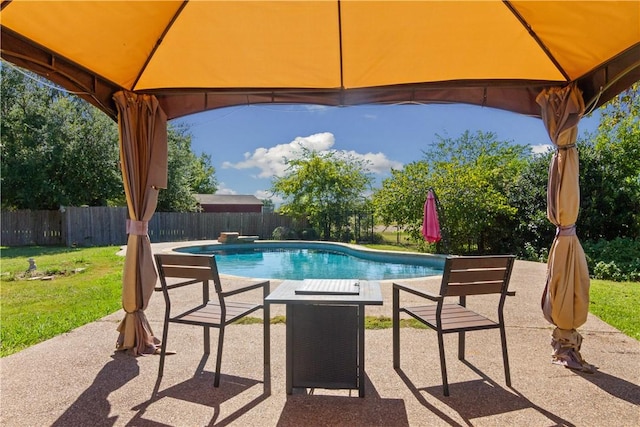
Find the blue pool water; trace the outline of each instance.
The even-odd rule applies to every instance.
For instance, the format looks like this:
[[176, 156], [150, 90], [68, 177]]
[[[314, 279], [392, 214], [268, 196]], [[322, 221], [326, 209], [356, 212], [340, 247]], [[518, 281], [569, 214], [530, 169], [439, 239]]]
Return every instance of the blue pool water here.
[[299, 280], [312, 278], [323, 279], [355, 278], [366, 280], [377, 280], [422, 277], [442, 274], [442, 266], [436, 261], [415, 257], [411, 258], [399, 256], [385, 256], [377, 253], [375, 257], [365, 254], [358, 256], [358, 251], [353, 251], [349, 254], [334, 250], [295, 247], [283, 248], [232, 248], [221, 250], [219, 245], [210, 245], [175, 249], [181, 252], [215, 254], [220, 274], [269, 279], [286, 279]]

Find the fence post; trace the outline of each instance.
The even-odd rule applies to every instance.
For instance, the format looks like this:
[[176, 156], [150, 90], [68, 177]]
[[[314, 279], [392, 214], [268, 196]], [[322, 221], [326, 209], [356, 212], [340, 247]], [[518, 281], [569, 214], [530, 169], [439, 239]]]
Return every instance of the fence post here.
[[67, 210], [64, 206], [60, 206], [61, 218], [60, 224], [61, 230], [61, 239], [66, 247], [70, 247], [70, 240], [69, 242], [70, 237], [68, 220], [69, 216]]

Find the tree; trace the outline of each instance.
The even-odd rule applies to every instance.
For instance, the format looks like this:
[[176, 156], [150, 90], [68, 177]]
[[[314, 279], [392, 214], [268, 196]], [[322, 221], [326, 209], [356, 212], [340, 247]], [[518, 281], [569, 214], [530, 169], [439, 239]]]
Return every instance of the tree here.
[[429, 163], [423, 160], [410, 163], [404, 166], [403, 170], [391, 170], [391, 177], [384, 179], [381, 188], [373, 193], [373, 203], [376, 215], [382, 221], [385, 226], [394, 225], [400, 230], [406, 230], [417, 241], [421, 241], [420, 237], [421, 214], [428, 190], [431, 184], [429, 180]]
[[272, 192], [283, 196], [285, 201], [280, 208], [281, 213], [291, 215], [298, 218], [307, 218], [311, 225], [322, 231], [323, 239], [329, 240], [334, 236], [340, 236], [349, 219], [348, 215], [362, 200], [365, 191], [370, 186], [372, 179], [368, 171], [366, 162], [344, 153], [335, 151], [325, 152], [317, 152], [303, 147], [300, 158], [286, 160], [288, 167], [284, 176], [275, 178], [272, 184]]
[[444, 219], [443, 224], [453, 252], [502, 253], [513, 251], [512, 236], [517, 209], [509, 203], [507, 195], [525, 164], [530, 150], [526, 147], [499, 140], [493, 132], [484, 133], [479, 131], [473, 134], [466, 130], [458, 139], [441, 138], [436, 145], [424, 153], [432, 166], [430, 177], [438, 195]]
[[122, 200], [122, 180], [118, 168], [118, 155], [117, 130], [114, 123], [105, 115], [87, 103], [27, 77], [15, 69], [3, 65], [1, 86], [2, 178], [2, 207], [8, 209], [56, 209], [65, 205], [106, 205]]
[[547, 218], [547, 191], [549, 166], [553, 152], [549, 152], [532, 156], [524, 166], [522, 171], [515, 179], [507, 194], [509, 204], [517, 209], [515, 217], [512, 239], [513, 253], [527, 259], [545, 261], [555, 233], [555, 227]]
[[[577, 221], [577, 233], [583, 242], [596, 241], [601, 239], [612, 241], [617, 238], [628, 238], [637, 239], [640, 233], [640, 84], [636, 83], [629, 90], [624, 92], [603, 107], [598, 130], [579, 139], [577, 143], [580, 157], [580, 209]], [[544, 260], [554, 237], [554, 226], [546, 219], [548, 169], [552, 152], [531, 158], [508, 194], [510, 204], [517, 208], [517, 226], [513, 237], [519, 254], [528, 258]]]
[[640, 238], [640, 81], [604, 106], [597, 132], [579, 141], [580, 163], [581, 209], [577, 225], [579, 234], [583, 239], [596, 240], [601, 239], [612, 240], [618, 237]]
[[[0, 105], [2, 142], [1, 159], [2, 209], [57, 209], [61, 206], [88, 206], [125, 205], [125, 198], [119, 164], [118, 132], [117, 125], [104, 114], [89, 104], [51, 85], [42, 83], [36, 76], [9, 66], [1, 66]], [[215, 193], [217, 186], [214, 169], [209, 156], [204, 154], [198, 157], [191, 151], [191, 137], [186, 127], [174, 129], [169, 125], [169, 189], [159, 192], [160, 207], [166, 210], [196, 210], [196, 202], [191, 193]]]
[[387, 220], [406, 224], [407, 230], [415, 241], [422, 242], [420, 231], [427, 192], [430, 187], [434, 188], [439, 200], [442, 228], [450, 250], [457, 253], [494, 253], [510, 251], [516, 208], [510, 205], [506, 195], [526, 162], [527, 148], [497, 140], [495, 134], [478, 132], [473, 134], [466, 130], [458, 139], [444, 138], [437, 135], [438, 140], [434, 146], [424, 151], [425, 159], [408, 165], [401, 171], [393, 171], [391, 177], [383, 182], [383, 187], [374, 197], [378, 214]]
[[264, 213], [270, 212], [268, 213], [276, 211], [275, 210], [275, 205], [272, 199], [262, 199], [263, 205], [262, 209]]
[[191, 151], [191, 137], [187, 127], [174, 127], [170, 126], [168, 130], [168, 185], [166, 190], [161, 190], [159, 194], [157, 210], [168, 212], [194, 212], [198, 210], [198, 205], [193, 193], [202, 194], [213, 194], [217, 189], [217, 184], [214, 176], [215, 170], [210, 163], [210, 157], [205, 154], [198, 157]]

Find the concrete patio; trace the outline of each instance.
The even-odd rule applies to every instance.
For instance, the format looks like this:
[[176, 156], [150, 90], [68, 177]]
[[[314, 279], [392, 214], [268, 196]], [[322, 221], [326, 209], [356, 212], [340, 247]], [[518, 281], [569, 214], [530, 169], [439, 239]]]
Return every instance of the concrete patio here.
[[[213, 425], [261, 426], [569, 426], [635, 426], [640, 424], [640, 344], [591, 315], [580, 331], [584, 337], [582, 355], [600, 370], [593, 375], [579, 373], [550, 364], [550, 326], [542, 317], [539, 305], [547, 265], [517, 260], [510, 286], [518, 295], [508, 299], [505, 309], [512, 380], [512, 388], [505, 387], [499, 336], [497, 330], [468, 333], [466, 362], [457, 361], [455, 336], [445, 337], [451, 397], [443, 397], [435, 333], [427, 330], [401, 328], [401, 371], [392, 368], [391, 329], [366, 330], [366, 397], [357, 398], [357, 391], [308, 389], [289, 396], [285, 393], [285, 325], [277, 324], [271, 327], [271, 394], [264, 395], [262, 380], [262, 325], [233, 325], [227, 330], [220, 388], [212, 387], [215, 357], [203, 358], [200, 328], [171, 325], [168, 347], [178, 353], [168, 357], [158, 395], [152, 398], [158, 367], [159, 356], [134, 357], [114, 351], [117, 325], [124, 313], [119, 312], [1, 360], [1, 426], [190, 426]], [[164, 304], [160, 294], [155, 294], [146, 313], [156, 335], [161, 335]], [[383, 281], [384, 306], [367, 308], [367, 316], [391, 315], [391, 281]], [[438, 277], [415, 281], [433, 289], [438, 285]], [[491, 314], [482, 298], [473, 308]], [[284, 306], [273, 306], [271, 316], [284, 314]], [[228, 277], [224, 280], [237, 284], [247, 280]], [[185, 304], [197, 297], [184, 295]], [[280, 282], [272, 281], [272, 290]]]

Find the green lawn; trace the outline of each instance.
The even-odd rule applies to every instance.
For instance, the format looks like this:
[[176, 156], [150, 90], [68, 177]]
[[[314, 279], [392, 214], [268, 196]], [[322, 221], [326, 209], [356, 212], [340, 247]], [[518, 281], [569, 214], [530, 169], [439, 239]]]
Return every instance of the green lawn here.
[[[81, 248], [35, 247], [7, 248], [2, 246], [0, 253], [0, 358], [103, 317], [121, 308], [121, 280], [124, 258], [117, 255], [118, 247]], [[619, 283], [592, 279], [590, 312], [633, 338], [640, 340], [640, 288], [640, 283]], [[390, 318], [368, 317], [367, 328], [373, 329], [391, 327]], [[36, 261], [37, 269], [34, 274], [26, 274], [31, 256]], [[416, 322], [407, 321], [403, 326], [416, 326]], [[283, 320], [274, 318], [271, 323], [279, 323]], [[395, 247], [384, 245], [385, 250]], [[52, 280], [40, 280], [50, 276]]]
[[[0, 356], [5, 356], [93, 321], [118, 310], [121, 306], [121, 281], [124, 258], [117, 255], [118, 247], [79, 248], [37, 247], [4, 248], [0, 249], [0, 295], [1, 299], [0, 316]], [[25, 273], [29, 266], [28, 258], [34, 257], [37, 267], [35, 274], [30, 275]], [[53, 277], [53, 280], [28, 280], [32, 277]]]
[[640, 283], [634, 282], [617, 282], [601, 280], [592, 280], [590, 288], [590, 304], [589, 311], [596, 316], [611, 325], [633, 338], [640, 341]]

